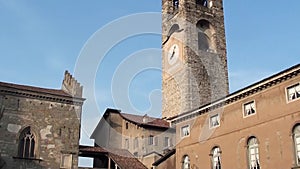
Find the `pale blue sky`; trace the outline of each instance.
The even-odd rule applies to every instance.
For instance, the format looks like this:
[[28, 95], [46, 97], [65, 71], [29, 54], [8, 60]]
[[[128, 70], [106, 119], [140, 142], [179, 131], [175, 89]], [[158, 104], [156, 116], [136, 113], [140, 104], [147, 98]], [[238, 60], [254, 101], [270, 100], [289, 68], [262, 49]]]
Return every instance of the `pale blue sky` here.
[[[124, 16], [136, 13], [147, 12], [161, 12], [161, 0], [114, 0], [104, 1], [100, 0], [82, 1], [65, 0], [61, 1], [47, 1], [29, 0], [25, 1], [7, 0], [0, 0], [0, 81], [51, 88], [60, 88], [64, 70], [74, 71], [76, 61], [83, 46], [94, 33], [110, 22]], [[260, 0], [247, 0], [243, 1], [225, 0], [224, 2], [228, 60], [230, 89], [231, 92], [246, 86], [263, 78], [299, 63], [300, 59], [300, 21], [299, 0], [282, 1]], [[95, 81], [96, 87], [96, 96], [99, 112], [90, 113], [86, 105], [83, 111], [83, 127], [86, 131], [82, 143], [88, 143], [87, 138], [99, 120], [104, 110], [108, 107], [115, 107], [114, 102], [111, 97], [111, 79], [117, 67], [125, 58], [138, 51], [151, 48], [160, 49], [161, 43], [160, 35], [149, 34], [140, 36], [131, 37], [114, 46], [99, 66]], [[160, 71], [154, 69], [141, 72], [131, 81], [129, 89], [129, 96], [135, 109], [142, 114], [147, 112], [151, 107], [149, 96], [160, 103], [160, 96], [161, 80]], [[156, 112], [151, 115], [159, 115], [161, 106], [154, 103]], [[160, 64], [160, 56], [156, 55], [151, 62]], [[131, 110], [126, 106], [116, 108], [126, 110]], [[136, 23], [135, 27], [144, 23]]]

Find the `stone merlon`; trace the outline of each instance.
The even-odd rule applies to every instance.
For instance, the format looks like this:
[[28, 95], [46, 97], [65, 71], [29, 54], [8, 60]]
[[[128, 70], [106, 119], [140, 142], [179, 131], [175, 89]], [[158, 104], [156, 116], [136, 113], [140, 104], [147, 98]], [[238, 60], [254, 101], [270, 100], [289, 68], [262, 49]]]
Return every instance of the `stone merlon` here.
[[64, 79], [62, 83], [62, 90], [66, 92], [74, 97], [77, 97], [81, 98], [82, 96], [83, 88], [79, 82], [74, 78], [72, 76], [68, 71], [65, 71]]

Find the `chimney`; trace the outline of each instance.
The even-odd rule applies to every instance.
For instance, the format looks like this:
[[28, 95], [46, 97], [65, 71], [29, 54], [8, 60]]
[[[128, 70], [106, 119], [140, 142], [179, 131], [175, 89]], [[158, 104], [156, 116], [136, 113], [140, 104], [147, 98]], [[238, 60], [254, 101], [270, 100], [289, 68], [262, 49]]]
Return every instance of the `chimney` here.
[[148, 123], [149, 121], [148, 115], [146, 113], [143, 117], [143, 123]]
[[63, 83], [62, 81], [62, 90], [74, 97], [77, 97], [82, 98], [83, 87], [80, 84], [75, 78], [73, 78], [71, 74], [67, 71], [65, 71]]

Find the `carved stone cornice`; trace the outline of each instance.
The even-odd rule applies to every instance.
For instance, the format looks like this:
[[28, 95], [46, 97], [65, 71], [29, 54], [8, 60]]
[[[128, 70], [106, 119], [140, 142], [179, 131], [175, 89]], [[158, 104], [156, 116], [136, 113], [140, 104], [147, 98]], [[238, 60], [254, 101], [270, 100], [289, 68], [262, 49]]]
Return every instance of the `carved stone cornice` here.
[[28, 86], [29, 89], [20, 89], [13, 87], [2, 86], [3, 83], [0, 83], [0, 95], [9, 95], [13, 96], [20, 97], [35, 99], [47, 101], [56, 102], [67, 104], [78, 105], [82, 105], [85, 99], [83, 98], [72, 97], [72, 96], [64, 92], [59, 90], [55, 90], [47, 89], [44, 90], [41, 88], [30, 87]]

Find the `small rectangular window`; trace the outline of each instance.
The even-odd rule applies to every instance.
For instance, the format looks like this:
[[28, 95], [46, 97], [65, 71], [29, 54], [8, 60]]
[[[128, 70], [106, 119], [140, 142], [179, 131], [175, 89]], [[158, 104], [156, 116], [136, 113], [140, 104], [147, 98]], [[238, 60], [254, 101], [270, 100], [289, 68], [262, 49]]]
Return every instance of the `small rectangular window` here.
[[72, 167], [72, 154], [62, 154], [61, 157], [61, 163], [60, 168], [63, 169], [71, 169]]
[[244, 117], [245, 117], [255, 114], [256, 112], [255, 102], [254, 101], [250, 101], [252, 102], [249, 102], [243, 105], [243, 107]]
[[288, 101], [296, 100], [296, 99], [300, 98], [300, 83], [296, 83], [298, 84], [295, 84], [289, 87], [287, 87], [287, 97]]
[[214, 114], [216, 115], [212, 115], [210, 118], [210, 128], [214, 128], [220, 126], [220, 121], [219, 114]]
[[154, 143], [154, 136], [152, 135], [150, 135], [148, 139], [148, 145], [153, 145]]
[[158, 144], [158, 137], [156, 137], [158, 136], [154, 137], [154, 145], [158, 146], [159, 142]]
[[190, 126], [188, 125], [181, 127], [181, 137], [185, 137], [190, 135]]
[[124, 144], [125, 148], [125, 149], [129, 149], [129, 139], [125, 139], [125, 146]]
[[129, 127], [129, 125], [127, 121], [126, 123], [126, 129], [130, 128]]
[[134, 140], [134, 146], [132, 147], [137, 148], [138, 148], [138, 139], [137, 136]]
[[164, 147], [170, 147], [170, 138], [169, 137], [165, 137], [164, 142]]

